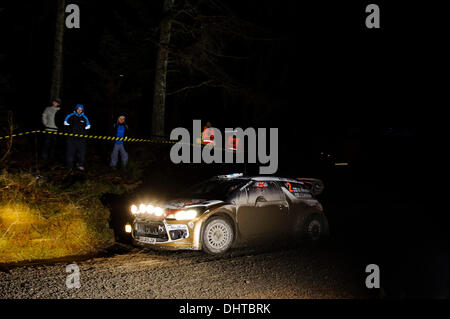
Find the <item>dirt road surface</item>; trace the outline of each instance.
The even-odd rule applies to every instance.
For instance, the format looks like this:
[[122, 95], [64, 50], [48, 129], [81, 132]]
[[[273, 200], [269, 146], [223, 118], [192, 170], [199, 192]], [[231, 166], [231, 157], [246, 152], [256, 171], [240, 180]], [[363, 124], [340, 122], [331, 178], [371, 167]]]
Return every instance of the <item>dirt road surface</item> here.
[[348, 258], [338, 251], [323, 248], [301, 247], [267, 248], [237, 248], [227, 255], [219, 258], [195, 251], [156, 251], [129, 247], [125, 252], [78, 262], [76, 262], [80, 270], [81, 287], [70, 289], [66, 288], [66, 267], [70, 262], [55, 264], [12, 268], [0, 271], [0, 298], [230, 298], [366, 298], [371, 296], [364, 284], [365, 273], [361, 266], [351, 262]]

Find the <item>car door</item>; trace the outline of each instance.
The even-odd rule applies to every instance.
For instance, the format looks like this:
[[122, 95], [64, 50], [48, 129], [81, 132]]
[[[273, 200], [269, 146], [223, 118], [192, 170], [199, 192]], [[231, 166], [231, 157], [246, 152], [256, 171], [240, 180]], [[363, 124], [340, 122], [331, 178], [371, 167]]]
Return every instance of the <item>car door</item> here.
[[308, 211], [310, 211], [310, 207], [317, 203], [318, 203], [311, 193], [311, 189], [309, 188], [301, 182], [296, 183], [291, 181], [281, 182], [281, 186], [284, 194], [287, 199], [289, 206], [289, 213], [285, 216], [289, 217], [286, 223], [288, 226], [287, 232], [288, 230], [289, 232], [298, 230], [299, 224], [305, 218]]
[[256, 181], [251, 184], [244, 190], [246, 199], [242, 201], [240, 206], [237, 209], [237, 220], [239, 229], [242, 237], [251, 239], [257, 237], [272, 236], [282, 230], [283, 222], [283, 215], [287, 210], [286, 202], [282, 196], [281, 190], [275, 182], [269, 181]]

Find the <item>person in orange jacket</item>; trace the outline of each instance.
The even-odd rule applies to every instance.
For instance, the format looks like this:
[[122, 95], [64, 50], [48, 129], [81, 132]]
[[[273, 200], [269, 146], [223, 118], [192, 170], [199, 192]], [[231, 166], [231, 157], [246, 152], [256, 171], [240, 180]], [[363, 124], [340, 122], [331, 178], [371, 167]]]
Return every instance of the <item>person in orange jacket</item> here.
[[202, 143], [204, 144], [208, 144], [214, 141], [214, 131], [210, 122], [207, 122], [202, 133]]

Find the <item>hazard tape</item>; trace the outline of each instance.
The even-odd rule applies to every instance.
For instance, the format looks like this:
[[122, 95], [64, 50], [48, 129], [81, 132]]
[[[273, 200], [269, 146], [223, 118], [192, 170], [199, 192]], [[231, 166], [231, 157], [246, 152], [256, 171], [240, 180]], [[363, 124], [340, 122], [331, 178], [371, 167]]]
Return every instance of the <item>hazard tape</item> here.
[[[108, 141], [114, 141], [137, 142], [157, 143], [170, 144], [178, 144], [176, 143], [186, 144], [197, 147], [201, 147], [202, 145], [215, 144], [213, 140], [211, 143], [206, 143], [200, 139], [197, 139], [197, 144], [191, 143], [185, 143], [177, 141], [158, 139], [135, 138], [121, 137], [107, 136], [103, 136], [83, 134], [79, 134], [63, 132], [52, 131], [40, 130], [35, 130], [13, 134], [12, 135], [0, 136], [0, 140], [5, 139], [27, 135], [34, 134], [45, 134], [74, 137], [103, 140]], [[215, 147], [215, 149], [223, 151], [227, 151], [236, 152], [236, 150], [231, 148], [223, 148]]]
[[0, 140], [3, 139], [7, 139], [13, 137], [20, 136], [24, 135], [33, 134], [40, 132], [41, 131], [27, 131], [29, 132], [24, 132], [10, 135], [4, 136], [0, 136]]
[[161, 143], [175, 144], [178, 141], [174, 141], [159, 139], [133, 138], [123, 137], [103, 136], [83, 134], [77, 134], [73, 133], [61, 132], [41, 130], [33, 130], [35, 131], [30, 131], [4, 136], [0, 136], [0, 140], [15, 137], [32, 134], [40, 134], [38, 133], [46, 134], [63, 136], [72, 137], [78, 137], [82, 138], [95, 139], [111, 141], [115, 141], [138, 142]]

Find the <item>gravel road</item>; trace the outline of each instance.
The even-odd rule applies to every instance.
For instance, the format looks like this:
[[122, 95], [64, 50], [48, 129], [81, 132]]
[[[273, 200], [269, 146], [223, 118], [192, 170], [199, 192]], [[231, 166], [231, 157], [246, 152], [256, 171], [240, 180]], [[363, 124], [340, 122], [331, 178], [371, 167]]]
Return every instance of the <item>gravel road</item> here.
[[68, 263], [13, 268], [0, 271], [0, 298], [363, 298], [370, 297], [364, 286], [364, 269], [349, 260], [345, 254], [328, 249], [320, 249], [312, 247], [258, 248], [239, 248], [220, 258], [210, 256], [202, 252], [190, 251], [155, 251], [130, 247], [123, 253], [77, 262], [81, 276], [81, 288], [67, 289], [65, 283], [67, 274], [65, 270]]

